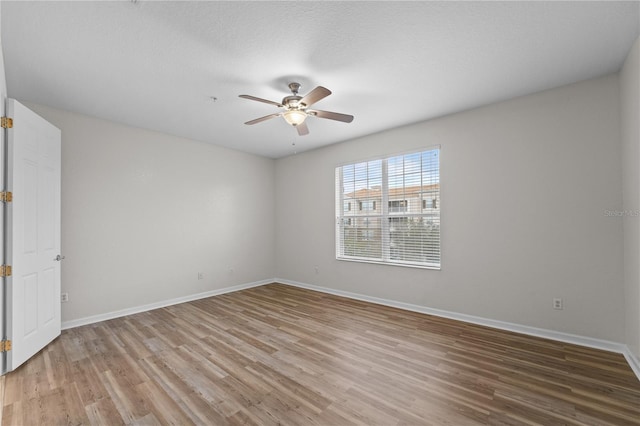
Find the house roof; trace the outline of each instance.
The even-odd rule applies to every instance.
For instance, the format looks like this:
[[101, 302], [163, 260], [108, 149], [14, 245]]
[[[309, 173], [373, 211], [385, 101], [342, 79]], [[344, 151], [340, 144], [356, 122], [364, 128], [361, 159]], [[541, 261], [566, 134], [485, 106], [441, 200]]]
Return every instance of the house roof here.
[[[389, 198], [394, 199], [415, 198], [419, 197], [421, 193], [427, 193], [437, 191], [439, 188], [439, 184], [430, 184], [432, 185], [415, 186], [396, 188], [389, 188]], [[375, 187], [370, 189], [362, 189], [345, 194], [344, 198], [363, 200], [370, 199], [382, 199], [382, 191], [380, 187]]]

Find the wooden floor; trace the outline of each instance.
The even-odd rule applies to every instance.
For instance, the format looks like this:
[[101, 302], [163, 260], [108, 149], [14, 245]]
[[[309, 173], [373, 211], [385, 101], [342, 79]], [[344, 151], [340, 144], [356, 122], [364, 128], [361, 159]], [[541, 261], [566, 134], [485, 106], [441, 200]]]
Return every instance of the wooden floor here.
[[613, 425], [640, 424], [640, 384], [621, 355], [496, 330], [281, 285], [274, 284], [138, 314], [64, 331], [60, 337], [19, 369], [5, 376], [2, 418], [3, 425], [114, 424], [192, 424], [387, 425], [566, 424]]

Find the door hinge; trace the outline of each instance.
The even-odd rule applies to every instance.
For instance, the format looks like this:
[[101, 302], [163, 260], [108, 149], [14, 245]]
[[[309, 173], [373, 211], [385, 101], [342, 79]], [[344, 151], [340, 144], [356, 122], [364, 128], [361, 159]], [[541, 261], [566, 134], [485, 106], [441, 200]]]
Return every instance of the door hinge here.
[[2, 191], [4, 192], [0, 192], [0, 202], [4, 202], [7, 203], [12, 202], [12, 192], [8, 191]]
[[7, 129], [9, 129], [13, 127], [13, 119], [8, 117], [1, 117], [0, 122], [0, 127]]
[[8, 277], [12, 275], [12, 269], [11, 265], [3, 265], [1, 266], [0, 267], [0, 277]]
[[11, 350], [12, 348], [12, 341], [10, 340], [4, 340], [0, 341], [0, 352], [7, 352]]

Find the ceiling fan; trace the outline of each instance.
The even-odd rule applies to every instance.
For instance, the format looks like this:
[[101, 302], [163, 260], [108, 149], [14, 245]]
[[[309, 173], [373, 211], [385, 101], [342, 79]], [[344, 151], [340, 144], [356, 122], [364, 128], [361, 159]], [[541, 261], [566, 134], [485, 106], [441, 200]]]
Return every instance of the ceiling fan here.
[[303, 97], [298, 95], [298, 91], [301, 85], [295, 82], [291, 82], [288, 86], [292, 93], [292, 95], [284, 97], [281, 102], [276, 102], [248, 95], [239, 95], [239, 97], [252, 100], [274, 105], [280, 108], [284, 108], [284, 111], [272, 114], [246, 122], [245, 124], [250, 125], [256, 124], [277, 117], [282, 116], [288, 124], [294, 126], [300, 136], [307, 135], [309, 131], [305, 121], [308, 116], [329, 119], [348, 123], [352, 122], [354, 117], [351, 115], [319, 110], [307, 109], [312, 105], [331, 94], [331, 91], [321, 86], [317, 87]]

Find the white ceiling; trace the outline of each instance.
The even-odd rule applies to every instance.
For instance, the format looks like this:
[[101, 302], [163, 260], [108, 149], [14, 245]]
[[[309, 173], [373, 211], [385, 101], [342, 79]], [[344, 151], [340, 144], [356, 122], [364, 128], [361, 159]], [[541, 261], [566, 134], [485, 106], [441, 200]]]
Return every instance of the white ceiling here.
[[[1, 1], [2, 34], [8, 90], [11, 97], [276, 158], [411, 123], [618, 71], [639, 32], [639, 2], [200, 2], [19, 2]], [[294, 80], [302, 83], [301, 95], [321, 84], [334, 92], [313, 107], [355, 115], [351, 124], [309, 117], [310, 135], [301, 137], [280, 118], [248, 127], [243, 122], [278, 111], [276, 107], [239, 98], [242, 93], [278, 101], [288, 93], [287, 82]]]

